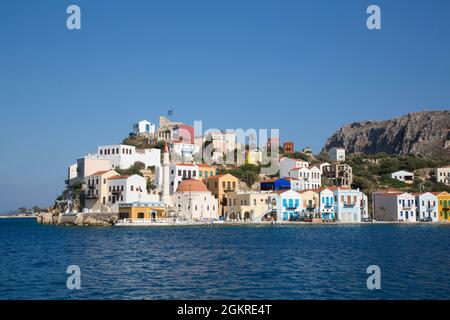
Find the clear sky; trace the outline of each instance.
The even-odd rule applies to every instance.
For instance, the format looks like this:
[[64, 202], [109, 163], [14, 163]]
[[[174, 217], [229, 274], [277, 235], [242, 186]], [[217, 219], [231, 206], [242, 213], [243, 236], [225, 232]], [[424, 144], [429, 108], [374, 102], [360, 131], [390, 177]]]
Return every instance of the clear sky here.
[[[86, 153], [95, 151], [97, 145], [117, 143], [130, 132], [135, 120], [146, 119], [154, 122], [169, 109], [175, 109], [175, 119], [188, 123], [203, 119], [205, 128], [280, 128], [282, 140], [294, 140], [298, 149], [310, 145], [316, 153], [320, 150], [328, 136], [344, 124], [355, 121], [384, 119], [423, 109], [450, 109], [450, 0], [425, 1], [301, 0], [183, 0], [137, 1], [63, 0], [45, 1], [1, 0], [0, 5], [0, 160], [0, 210], [15, 209], [20, 206], [49, 205], [63, 188], [67, 166]], [[366, 7], [377, 3], [382, 9], [382, 30], [372, 32], [366, 28]], [[69, 31], [66, 27], [66, 7], [71, 4], [80, 5], [82, 13], [82, 31]]]

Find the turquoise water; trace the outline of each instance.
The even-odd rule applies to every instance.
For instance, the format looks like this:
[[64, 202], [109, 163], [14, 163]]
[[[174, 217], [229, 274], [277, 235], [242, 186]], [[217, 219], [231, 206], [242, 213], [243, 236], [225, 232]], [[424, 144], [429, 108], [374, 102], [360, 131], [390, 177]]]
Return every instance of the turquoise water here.
[[[0, 219], [0, 299], [450, 299], [450, 255], [449, 250], [450, 226], [424, 225], [294, 226], [157, 228], [93, 228], [42, 226], [29, 219]], [[366, 268], [372, 264], [381, 267], [381, 291], [369, 291], [366, 285]], [[81, 270], [81, 290], [69, 291], [66, 286], [68, 265], [78, 265]]]

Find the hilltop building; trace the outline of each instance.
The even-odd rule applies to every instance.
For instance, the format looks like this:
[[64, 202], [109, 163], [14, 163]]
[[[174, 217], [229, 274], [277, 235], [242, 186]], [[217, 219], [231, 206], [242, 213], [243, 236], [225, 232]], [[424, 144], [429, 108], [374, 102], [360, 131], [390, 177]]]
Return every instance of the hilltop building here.
[[156, 130], [156, 125], [146, 120], [142, 120], [137, 123], [133, 125], [133, 134], [136, 135], [151, 135], [155, 134]]
[[285, 154], [293, 154], [295, 151], [294, 142], [288, 141], [290, 142], [284, 142], [283, 145], [283, 149]]
[[391, 178], [405, 183], [410, 184], [414, 183], [414, 174], [403, 170], [399, 171], [398, 171], [391, 174]]
[[161, 153], [160, 149], [137, 149], [133, 146], [119, 144], [117, 145], [111, 145], [99, 146], [97, 152], [99, 156], [109, 160], [111, 163], [111, 169], [127, 169], [134, 165], [137, 162], [144, 164], [145, 168], [154, 167], [159, 167], [161, 164]]
[[442, 183], [448, 186], [450, 186], [450, 165], [439, 168], [436, 168], [435, 176], [437, 184], [438, 183]]
[[330, 161], [343, 162], [345, 161], [346, 155], [346, 151], [344, 148], [340, 148], [334, 147], [329, 150], [329, 157]]
[[322, 169], [322, 173], [323, 177], [329, 179], [331, 183], [335, 186], [340, 187], [350, 187], [353, 182], [353, 178], [352, 167], [347, 164], [339, 163], [335, 162], [328, 165], [323, 164]]

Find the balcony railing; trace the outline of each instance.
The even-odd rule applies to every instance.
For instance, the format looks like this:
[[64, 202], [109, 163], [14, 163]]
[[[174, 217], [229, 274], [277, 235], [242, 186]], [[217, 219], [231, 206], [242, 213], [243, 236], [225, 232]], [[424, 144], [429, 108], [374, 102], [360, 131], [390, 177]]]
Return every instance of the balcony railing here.
[[346, 207], [354, 207], [357, 205], [354, 203], [344, 203], [343, 206]]
[[85, 199], [98, 199], [99, 197], [99, 195], [92, 192], [89, 192], [85, 194]]

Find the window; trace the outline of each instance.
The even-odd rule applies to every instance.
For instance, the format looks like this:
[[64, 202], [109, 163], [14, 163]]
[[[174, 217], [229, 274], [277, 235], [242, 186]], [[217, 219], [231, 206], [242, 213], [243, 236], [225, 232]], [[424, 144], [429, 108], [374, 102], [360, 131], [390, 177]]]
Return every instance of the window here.
[[131, 185], [131, 191], [134, 191], [134, 187], [135, 186]]
[[139, 212], [138, 215], [138, 219], [144, 219], [144, 213], [143, 212]]

